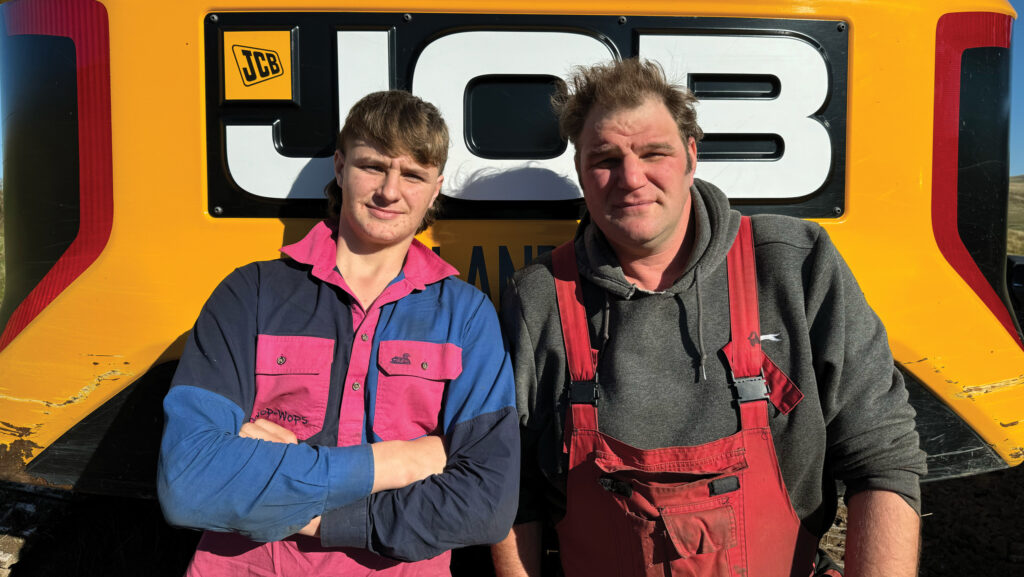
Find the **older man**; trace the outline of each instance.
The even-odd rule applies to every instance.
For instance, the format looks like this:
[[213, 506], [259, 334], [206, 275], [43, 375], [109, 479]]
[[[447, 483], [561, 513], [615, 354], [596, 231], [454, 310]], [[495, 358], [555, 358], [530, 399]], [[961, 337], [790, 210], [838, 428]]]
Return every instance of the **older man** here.
[[338, 138], [334, 180], [327, 186], [331, 215], [298, 243], [281, 249], [291, 259], [254, 263], [236, 270], [215, 290], [194, 327], [165, 402], [166, 424], [161, 450], [158, 489], [165, 516], [172, 524], [207, 529], [190, 567], [189, 575], [449, 575], [449, 548], [500, 540], [512, 525], [518, 481], [519, 449], [512, 376], [493, 307], [483, 294], [453, 276], [458, 272], [413, 238], [430, 223], [447, 156], [448, 132], [437, 108], [405, 92], [383, 92], [367, 96], [353, 107]]
[[690, 93], [669, 84], [656, 64], [630, 60], [579, 70], [557, 102], [562, 130], [576, 148], [575, 162], [588, 211], [574, 240], [518, 272], [503, 299], [502, 321], [512, 348], [524, 452], [520, 508], [513, 533], [492, 551], [499, 575], [539, 575], [541, 524], [556, 524], [563, 571], [569, 576], [636, 575], [801, 576], [834, 571], [816, 555], [818, 541], [835, 516], [836, 479], [845, 483], [850, 512], [846, 566], [849, 575], [915, 575], [918, 546], [919, 476], [925, 468], [904, 386], [894, 367], [883, 327], [868, 305], [842, 258], [819, 225], [780, 216], [741, 217], [718, 188], [693, 178], [700, 132]]

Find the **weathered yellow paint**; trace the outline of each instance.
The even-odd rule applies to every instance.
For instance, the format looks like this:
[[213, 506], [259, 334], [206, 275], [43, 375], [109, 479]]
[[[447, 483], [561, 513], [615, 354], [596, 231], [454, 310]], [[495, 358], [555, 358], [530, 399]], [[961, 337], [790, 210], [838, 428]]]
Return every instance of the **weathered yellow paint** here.
[[[217, 283], [234, 268], [253, 260], [275, 258], [277, 246], [298, 239], [313, 223], [305, 220], [213, 219], [207, 213], [203, 18], [212, 11], [361, 11], [716, 16], [846, 20], [850, 24], [846, 212], [841, 219], [823, 221], [888, 330], [895, 357], [971, 425], [1011, 466], [1024, 461], [1024, 427], [1003, 425], [1024, 419], [1024, 353], [940, 254], [932, 235], [930, 215], [934, 41], [937, 20], [945, 13], [978, 11], [1014, 14], [1006, 0], [923, 0], [918, 2], [819, 0], [776, 2], [730, 0], [613, 2], [606, 0], [533, 1], [421, 0], [353, 0], [345, 3], [311, 0], [298, 4], [267, 0], [212, 2], [185, 0], [167, 3], [106, 0], [110, 32], [114, 200], [114, 225], [104, 253], [0, 354], [0, 443], [8, 459], [28, 460], [158, 362], [175, 357], [202, 304]], [[488, 266], [496, 266], [498, 245], [505, 244], [516, 267], [523, 262], [523, 246], [554, 245], [571, 235], [572, 223], [549, 221], [444, 221], [422, 237], [467, 275], [472, 245], [484, 246]], [[496, 273], [491, 272], [491, 297], [497, 297]]]

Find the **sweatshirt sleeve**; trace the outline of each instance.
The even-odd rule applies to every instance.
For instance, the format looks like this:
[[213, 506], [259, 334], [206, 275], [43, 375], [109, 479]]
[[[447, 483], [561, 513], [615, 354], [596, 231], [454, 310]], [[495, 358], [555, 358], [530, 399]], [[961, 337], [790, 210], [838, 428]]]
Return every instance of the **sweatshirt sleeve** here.
[[880, 320], [868, 304], [849, 268], [825, 232], [821, 231], [812, 261], [816, 281], [808, 292], [806, 302], [811, 341], [815, 350], [815, 371], [818, 376], [827, 433], [827, 459], [836, 478], [844, 482], [849, 496], [865, 490], [884, 490], [900, 494], [916, 511], [920, 512], [919, 478], [926, 470], [924, 453], [920, 449], [914, 421], [915, 413], [909, 402], [902, 377], [894, 365], [885, 330]]
[[456, 547], [497, 542], [507, 535], [514, 517], [518, 490], [519, 440], [516, 418], [512, 372], [493, 308], [482, 294], [478, 292], [463, 331], [463, 372], [448, 384], [443, 412], [444, 432], [448, 453], [448, 461], [444, 472], [400, 489], [380, 492], [327, 512], [321, 521], [321, 544], [328, 547], [345, 546], [362, 548], [381, 555], [405, 561], [422, 560]]
[[372, 490], [373, 460], [369, 445], [346, 447], [315, 447], [304, 444], [281, 444], [239, 437], [238, 432], [247, 419], [254, 397], [254, 368], [257, 315], [258, 268], [251, 265], [233, 272], [211, 295], [191, 333], [170, 390], [164, 401], [165, 423], [158, 464], [157, 479], [158, 496], [166, 519], [173, 525], [217, 531], [234, 531], [256, 541], [277, 541], [298, 531], [317, 515], [365, 496]]
[[538, 410], [537, 347], [532, 338], [525, 320], [517, 282], [514, 278], [505, 289], [502, 298], [501, 321], [503, 331], [508, 341], [516, 384], [516, 393], [522, 449], [521, 453], [520, 490], [516, 524], [545, 520], [549, 518], [545, 496], [550, 488], [541, 470], [540, 446], [543, 441], [548, 440], [544, 433], [549, 423]]

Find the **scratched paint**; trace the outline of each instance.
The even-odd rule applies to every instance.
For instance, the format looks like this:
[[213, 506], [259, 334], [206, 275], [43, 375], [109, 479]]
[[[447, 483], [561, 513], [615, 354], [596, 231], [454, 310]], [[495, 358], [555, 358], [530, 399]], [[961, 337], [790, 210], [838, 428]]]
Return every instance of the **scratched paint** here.
[[1024, 385], [1024, 374], [1013, 378], [982, 385], [969, 386], [963, 387], [962, 392], [955, 395], [958, 398], [973, 398], [977, 396], [985, 395], [993, 392], [1009, 388]]
[[36, 484], [47, 484], [46, 482], [31, 476], [25, 472], [25, 464], [33, 457], [35, 452], [43, 447], [28, 439], [17, 439], [8, 444], [0, 444], [0, 478], [9, 481]]
[[26, 439], [34, 434], [34, 428], [37, 429], [42, 425], [37, 424], [35, 427], [28, 427], [18, 426], [12, 423], [5, 421], [0, 421], [0, 435], [11, 437], [15, 439]]
[[1011, 427], [1016, 426], [1020, 424], [1020, 421], [1012, 421], [1014, 422], [1007, 423], [999, 422], [1000, 426], [1005, 427]]
[[86, 398], [94, 391], [106, 381], [116, 381], [123, 377], [128, 377], [133, 376], [133, 373], [126, 373], [119, 370], [113, 369], [96, 376], [93, 382], [80, 389], [76, 394], [61, 402], [55, 402], [38, 399], [22, 398], [13, 397], [5, 395], [0, 395], [0, 399], [17, 402], [32, 403], [40, 404], [49, 407], [61, 407], [80, 402]]

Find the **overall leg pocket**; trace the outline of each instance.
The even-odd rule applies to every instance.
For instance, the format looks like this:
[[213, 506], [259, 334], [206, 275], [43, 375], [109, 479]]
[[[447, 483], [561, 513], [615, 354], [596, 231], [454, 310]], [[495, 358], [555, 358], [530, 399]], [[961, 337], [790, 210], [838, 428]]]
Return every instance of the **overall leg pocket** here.
[[739, 574], [744, 566], [734, 551], [738, 554], [739, 530], [730, 497], [725, 496], [683, 506], [665, 508], [661, 512], [661, 517], [674, 559], [668, 563], [672, 568], [672, 574], [727, 577]]
[[310, 438], [323, 428], [330, 385], [330, 371], [334, 356], [335, 340], [308, 336], [286, 336], [260, 334], [257, 338], [255, 381], [256, 392], [251, 421], [262, 418], [277, 424], [291, 431], [301, 440]]

